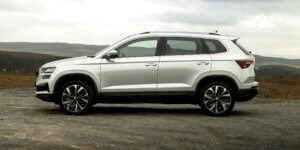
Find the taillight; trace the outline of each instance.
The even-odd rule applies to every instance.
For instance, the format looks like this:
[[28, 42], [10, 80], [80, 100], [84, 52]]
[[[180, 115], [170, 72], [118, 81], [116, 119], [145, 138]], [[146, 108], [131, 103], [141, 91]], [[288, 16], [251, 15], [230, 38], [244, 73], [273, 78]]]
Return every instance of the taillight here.
[[252, 60], [236, 60], [236, 61], [242, 69], [248, 68], [251, 64], [254, 64], [254, 61]]

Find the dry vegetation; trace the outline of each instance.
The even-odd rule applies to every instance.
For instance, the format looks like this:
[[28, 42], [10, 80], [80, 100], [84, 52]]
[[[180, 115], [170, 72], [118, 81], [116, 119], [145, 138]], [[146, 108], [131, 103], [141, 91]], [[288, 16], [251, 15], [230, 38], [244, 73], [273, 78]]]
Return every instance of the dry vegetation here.
[[[276, 78], [258, 78], [257, 80], [259, 83], [259, 96], [257, 96], [261, 98], [274, 99], [296, 99], [300, 100], [300, 78], [282, 78], [284, 79]], [[0, 74], [0, 89], [7, 88], [15, 88], [30, 87], [34, 87], [35, 79], [35, 75], [31, 74], [22, 75], [20, 74]]]
[[259, 96], [257, 96], [261, 98], [276, 99], [296, 99], [300, 100], [300, 78], [258, 78], [257, 80], [259, 83]]
[[0, 74], [0, 89], [7, 88], [16, 88], [29, 87], [33, 87], [35, 82], [35, 75], [29, 74], [11, 74], [5, 73], [7, 74]]

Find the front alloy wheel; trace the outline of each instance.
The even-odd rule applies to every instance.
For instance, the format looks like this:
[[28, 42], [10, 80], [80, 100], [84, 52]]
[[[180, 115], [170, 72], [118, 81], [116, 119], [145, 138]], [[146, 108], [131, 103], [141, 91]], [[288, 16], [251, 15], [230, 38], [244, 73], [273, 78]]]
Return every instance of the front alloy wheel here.
[[60, 99], [59, 103], [61, 108], [67, 113], [72, 114], [80, 114], [84, 112], [91, 106], [92, 96], [92, 91], [87, 83], [80, 81], [73, 81], [75, 82], [70, 82], [64, 85], [59, 95], [60, 95]]

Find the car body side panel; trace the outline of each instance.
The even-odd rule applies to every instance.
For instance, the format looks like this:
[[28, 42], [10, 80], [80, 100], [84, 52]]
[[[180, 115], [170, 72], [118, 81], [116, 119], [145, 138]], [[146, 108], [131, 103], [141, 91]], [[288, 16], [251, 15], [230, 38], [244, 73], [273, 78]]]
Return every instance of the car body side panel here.
[[183, 55], [165, 56], [161, 56], [159, 65], [158, 74], [158, 91], [160, 92], [173, 91], [193, 91], [193, 84], [197, 78], [203, 74], [209, 72], [210, 70], [211, 63], [211, 59], [209, 55], [207, 54], [200, 54], [198, 55]]

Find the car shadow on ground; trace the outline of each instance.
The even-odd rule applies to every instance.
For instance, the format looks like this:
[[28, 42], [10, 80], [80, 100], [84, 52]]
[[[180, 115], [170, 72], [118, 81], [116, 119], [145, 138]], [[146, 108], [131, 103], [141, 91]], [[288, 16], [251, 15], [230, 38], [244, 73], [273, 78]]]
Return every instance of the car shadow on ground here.
[[[85, 115], [94, 115], [92, 116], [99, 115], [123, 115], [121, 116], [128, 115], [149, 115], [149, 114], [153, 115], [157, 114], [176, 115], [192, 115], [205, 116], [205, 115], [200, 108], [176, 108], [162, 107], [158, 108], [144, 107], [139, 107], [119, 106], [98, 106], [96, 107], [92, 107], [91, 110]], [[50, 109], [43, 108], [45, 109], [37, 109], [35, 110], [42, 114], [51, 115], [64, 115], [63, 111], [59, 109], [59, 107]], [[234, 110], [227, 116], [248, 116], [257, 115], [253, 112], [240, 110]]]

